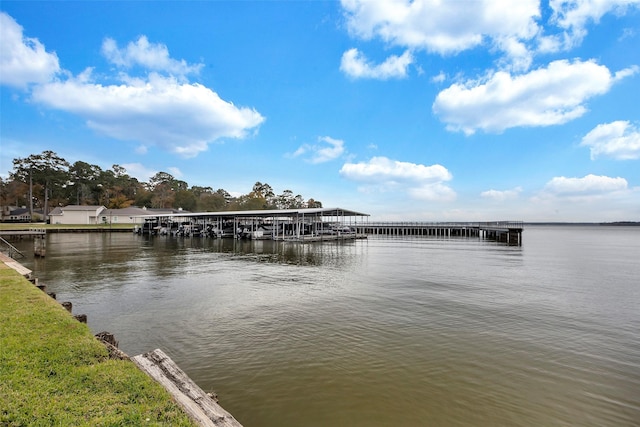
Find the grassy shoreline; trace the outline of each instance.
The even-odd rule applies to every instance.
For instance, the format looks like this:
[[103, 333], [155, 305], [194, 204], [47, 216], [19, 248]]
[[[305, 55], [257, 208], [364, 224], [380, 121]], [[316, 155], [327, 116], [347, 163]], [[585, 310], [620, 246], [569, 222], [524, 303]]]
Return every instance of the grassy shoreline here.
[[133, 362], [126, 360], [109, 360], [106, 348], [94, 338], [88, 326], [77, 321], [58, 303], [0, 261], [0, 426], [42, 425], [79, 426], [114, 425], [191, 426], [195, 425], [172, 399], [166, 390], [137, 368]]
[[115, 224], [97, 224], [90, 225], [56, 224], [34, 223], [0, 223], [0, 231], [17, 231], [33, 229], [58, 230], [101, 230], [105, 231], [114, 230], [133, 230], [136, 224], [125, 224], [121, 223]]

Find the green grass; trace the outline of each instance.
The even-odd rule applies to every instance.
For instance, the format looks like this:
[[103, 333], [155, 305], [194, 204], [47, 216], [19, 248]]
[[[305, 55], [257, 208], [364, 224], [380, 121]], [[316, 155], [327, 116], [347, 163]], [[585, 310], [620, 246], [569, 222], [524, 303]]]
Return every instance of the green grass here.
[[56, 224], [34, 223], [0, 223], [0, 230], [18, 230], [41, 229], [53, 230], [60, 229], [75, 229], [79, 230], [84, 229], [101, 229], [105, 230], [114, 229], [124, 229], [133, 230], [136, 224], [117, 223], [111, 224], [86, 225], [78, 224], [79, 225], [71, 224]]
[[0, 426], [137, 426], [141, 425], [192, 426], [190, 419], [171, 398], [166, 390], [137, 368], [131, 361], [108, 360], [106, 348], [95, 339], [87, 326], [77, 321], [55, 301], [0, 261]]

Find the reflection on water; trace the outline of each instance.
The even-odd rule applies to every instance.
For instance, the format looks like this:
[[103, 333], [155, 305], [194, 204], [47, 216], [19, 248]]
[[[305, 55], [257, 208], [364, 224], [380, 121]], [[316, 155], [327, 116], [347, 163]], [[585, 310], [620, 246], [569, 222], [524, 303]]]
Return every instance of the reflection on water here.
[[91, 329], [113, 331], [123, 350], [131, 355], [162, 347], [203, 389], [218, 391], [223, 405], [246, 426], [438, 426], [549, 426], [553, 425], [626, 426], [640, 425], [640, 288], [636, 282], [640, 274], [640, 229], [534, 227], [526, 229], [522, 248], [475, 239], [453, 238], [372, 239], [342, 243], [305, 244], [138, 236], [127, 234], [49, 234], [46, 259], [29, 259], [24, 263], [63, 300], [73, 301], [75, 313], [87, 313]]

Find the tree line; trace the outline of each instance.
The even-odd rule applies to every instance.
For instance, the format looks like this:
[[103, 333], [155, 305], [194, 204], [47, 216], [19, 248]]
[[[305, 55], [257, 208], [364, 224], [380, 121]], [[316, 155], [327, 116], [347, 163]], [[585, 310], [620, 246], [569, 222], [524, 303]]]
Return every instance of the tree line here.
[[13, 168], [7, 180], [0, 178], [0, 206], [25, 206], [29, 208], [32, 219], [34, 210], [41, 210], [48, 214], [55, 206], [78, 205], [103, 205], [108, 208], [116, 209], [134, 206], [151, 208], [178, 209], [195, 212], [246, 210], [314, 208], [322, 207], [321, 202], [313, 199], [306, 200], [300, 195], [296, 195], [290, 190], [285, 190], [277, 196], [270, 185], [266, 183], [256, 182], [249, 193], [234, 198], [224, 189], [213, 190], [213, 187], [191, 186], [166, 172], [158, 172], [145, 183], [129, 175], [124, 167], [114, 164], [110, 169], [104, 170], [98, 166], [81, 161], [71, 164], [51, 150], [46, 150], [39, 154], [33, 154], [27, 157], [13, 159]]

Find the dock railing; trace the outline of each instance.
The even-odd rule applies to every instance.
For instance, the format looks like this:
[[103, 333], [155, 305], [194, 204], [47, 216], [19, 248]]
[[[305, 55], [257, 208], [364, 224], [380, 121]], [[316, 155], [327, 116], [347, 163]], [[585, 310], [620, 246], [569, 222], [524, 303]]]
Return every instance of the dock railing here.
[[14, 258], [14, 254], [18, 254], [23, 257], [25, 257], [25, 255], [15, 247], [7, 241], [4, 238], [0, 237], [0, 242], [7, 246], [9, 250], [8, 254], [10, 258]]
[[478, 227], [480, 223], [476, 222], [439, 222], [417, 221], [378, 221], [376, 222], [362, 222], [355, 225], [358, 227], [374, 227], [378, 226], [387, 227], [427, 227], [431, 226], [436, 227]]
[[402, 222], [373, 222], [363, 223], [356, 225], [357, 232], [368, 235], [381, 236], [424, 236], [443, 237], [447, 238], [452, 237], [471, 237], [486, 238], [506, 242], [510, 244], [514, 242], [519, 245], [521, 242], [521, 236], [523, 229], [523, 221], [464, 222], [412, 222], [404, 221]]
[[479, 228], [484, 229], [490, 229], [513, 230], [521, 230], [525, 227], [523, 221], [497, 221], [493, 222], [482, 222], [478, 223]]
[[524, 225], [523, 221], [500, 221], [478, 222], [439, 222], [417, 221], [378, 221], [376, 222], [368, 222], [358, 223], [356, 227], [440, 227], [445, 228], [450, 227], [457, 228], [466, 227], [488, 229], [522, 229]]

